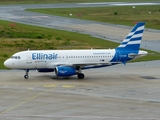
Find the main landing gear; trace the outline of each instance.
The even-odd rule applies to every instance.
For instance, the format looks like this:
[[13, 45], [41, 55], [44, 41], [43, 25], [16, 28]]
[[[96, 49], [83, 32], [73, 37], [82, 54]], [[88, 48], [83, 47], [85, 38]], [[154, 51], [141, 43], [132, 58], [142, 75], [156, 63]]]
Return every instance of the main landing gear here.
[[77, 75], [78, 79], [84, 79], [85, 76], [82, 72], [80, 66], [77, 66], [76, 69], [78, 70], [78, 74]]
[[[78, 79], [84, 79], [85, 76], [82, 72], [81, 74], [81, 69], [79, 67], [79, 70], [77, 71], [79, 71], [77, 75]], [[29, 69], [26, 69], [25, 72], [24, 78], [27, 79], [29, 78], [28, 72], [29, 74]]]
[[28, 74], [29, 72], [28, 68], [27, 70], [26, 68], [24, 78], [27, 79], [29, 78]]
[[78, 79], [84, 79], [85, 75], [82, 73], [78, 73], [77, 75]]

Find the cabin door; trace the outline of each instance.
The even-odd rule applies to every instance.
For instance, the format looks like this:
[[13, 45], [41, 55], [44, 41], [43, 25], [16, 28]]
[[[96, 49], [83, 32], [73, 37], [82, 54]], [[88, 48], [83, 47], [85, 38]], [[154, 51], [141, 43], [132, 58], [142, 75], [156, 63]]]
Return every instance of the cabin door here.
[[27, 61], [25, 62], [29, 65], [30, 64], [32, 64], [32, 53], [31, 52], [27, 52], [26, 56], [27, 60], [26, 58]]

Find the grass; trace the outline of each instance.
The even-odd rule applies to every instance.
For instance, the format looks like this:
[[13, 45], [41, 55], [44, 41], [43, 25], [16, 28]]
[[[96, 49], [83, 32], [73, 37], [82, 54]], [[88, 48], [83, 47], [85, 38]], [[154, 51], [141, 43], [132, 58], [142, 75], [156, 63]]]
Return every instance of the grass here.
[[44, 4], [55, 3], [76, 3], [80, 2], [78, 3], [83, 2], [159, 2], [159, 0], [0, 0], [0, 4], [2, 5], [3, 4], [40, 4], [44, 3], [42, 4], [46, 3]]
[[[160, 6], [158, 5], [154, 5], [156, 6], [137, 6], [134, 8], [131, 7], [133, 6], [125, 6], [107, 7], [97, 7], [79, 8], [60, 8], [34, 9], [26, 9], [29, 11], [42, 13], [60, 16], [75, 18], [89, 20], [103, 22], [117, 24], [133, 26], [134, 23], [135, 25], [135, 22], [142, 21], [147, 23], [146, 26], [147, 28], [160, 29]], [[71, 14], [73, 15], [70, 15]]]
[[[107, 49], [108, 48], [114, 48], [118, 46], [120, 44], [112, 42], [89, 36], [91, 35], [81, 34], [77, 33], [51, 29], [47, 28], [38, 27], [16, 23], [12, 23], [5, 21], [0, 21], [0, 31], [2, 35], [1, 34], [0, 41], [0, 69], [5, 69], [3, 62], [13, 54], [16, 52], [25, 50], [30, 49], [34, 50], [41, 49], [89, 49], [93, 47], [98, 49], [103, 48]], [[160, 59], [160, 53], [152, 51], [148, 51], [149, 55], [139, 59], [135, 60], [136, 61], [143, 61], [156, 60]]]
[[30, 49], [34, 50], [43, 49], [89, 49], [93, 47], [94, 48], [113, 48], [117, 46], [119, 44], [108, 41], [107, 41], [92, 37], [89, 35], [83, 34], [85, 35], [81, 35], [78, 33], [70, 32], [58, 30], [49, 29], [49, 28], [38, 27], [16, 23], [6, 22], [8, 21], [1, 21], [0, 19], [0, 34], [1, 32], [0, 41], [0, 69], [4, 69], [3, 62], [13, 54], [16, 52], [25, 50]]

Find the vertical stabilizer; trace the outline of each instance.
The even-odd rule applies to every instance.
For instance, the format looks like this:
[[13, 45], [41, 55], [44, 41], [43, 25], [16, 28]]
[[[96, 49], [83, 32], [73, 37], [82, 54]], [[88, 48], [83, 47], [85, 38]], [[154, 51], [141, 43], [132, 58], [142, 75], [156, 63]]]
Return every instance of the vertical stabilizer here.
[[135, 50], [133, 51], [138, 52], [140, 47], [141, 42], [144, 29], [145, 25], [145, 23], [144, 22], [140, 22], [136, 24], [131, 31], [122, 42], [117, 48], [128, 48], [126, 49]]

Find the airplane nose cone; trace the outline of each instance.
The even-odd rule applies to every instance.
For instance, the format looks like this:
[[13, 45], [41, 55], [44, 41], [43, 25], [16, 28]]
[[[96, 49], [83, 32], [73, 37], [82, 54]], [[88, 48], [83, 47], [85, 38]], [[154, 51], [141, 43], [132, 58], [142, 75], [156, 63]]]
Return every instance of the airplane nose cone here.
[[9, 60], [7, 60], [4, 62], [4, 66], [8, 68], [10, 68], [11, 65], [10, 64]]

